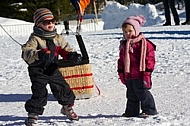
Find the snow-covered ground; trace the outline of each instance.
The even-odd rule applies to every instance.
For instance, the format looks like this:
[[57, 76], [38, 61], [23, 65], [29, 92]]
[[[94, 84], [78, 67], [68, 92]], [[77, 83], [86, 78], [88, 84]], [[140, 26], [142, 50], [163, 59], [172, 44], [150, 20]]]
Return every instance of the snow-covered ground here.
[[[95, 88], [95, 96], [89, 99], [77, 100], [76, 99], [74, 109], [80, 117], [80, 121], [70, 121], [64, 116], [60, 114], [60, 109], [61, 107], [53, 97], [50, 97], [48, 103], [45, 108], [44, 114], [39, 119], [40, 125], [45, 126], [127, 126], [190, 126], [190, 54], [190, 26], [169, 26], [165, 27], [161, 26], [164, 21], [163, 13], [157, 12], [156, 17], [160, 17], [161, 21], [159, 23], [152, 25], [147, 24], [142, 30], [147, 38], [157, 45], [156, 58], [156, 66], [152, 76], [153, 86], [151, 91], [154, 96], [159, 115], [145, 119], [133, 118], [124, 118], [120, 117], [125, 109], [126, 100], [125, 96], [126, 90], [125, 86], [118, 81], [117, 71], [117, 62], [119, 50], [119, 41], [122, 37], [121, 29], [116, 29], [102, 30], [94, 32], [82, 32], [81, 34], [85, 43], [92, 67], [94, 82], [99, 88], [101, 92], [100, 96], [97, 96], [97, 91]], [[25, 101], [30, 98], [31, 94], [30, 88], [31, 84], [28, 74], [26, 63], [21, 58], [21, 47], [13, 41], [8, 35], [0, 35], [0, 91], [0, 125], [15, 126], [24, 125], [24, 121], [27, 116], [24, 107]], [[64, 36], [69, 43], [77, 50], [78, 46], [74, 36], [70, 35], [68, 36]], [[29, 35], [17, 35], [11, 36], [22, 44], [28, 39]], [[181, 22], [185, 21], [184, 10], [179, 11]], [[152, 15], [154, 18], [154, 15], [145, 12], [142, 14], [146, 17]], [[9, 24], [19, 20], [7, 20]], [[118, 20], [109, 20], [119, 23]], [[130, 11], [132, 16], [134, 11]], [[0, 23], [2, 23], [1, 18], [0, 19]], [[119, 5], [117, 9], [120, 9]]]

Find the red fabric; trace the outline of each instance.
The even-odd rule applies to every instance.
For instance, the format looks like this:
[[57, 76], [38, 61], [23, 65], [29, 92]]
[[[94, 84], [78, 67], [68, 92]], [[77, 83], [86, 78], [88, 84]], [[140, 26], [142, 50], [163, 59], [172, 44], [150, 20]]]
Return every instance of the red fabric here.
[[[67, 57], [68, 51], [66, 51], [63, 49], [61, 49], [61, 46], [57, 46], [55, 47], [54, 56], [56, 57], [60, 54], [63, 59], [63, 60], [67, 60]], [[49, 51], [48, 48], [43, 48], [42, 50], [46, 52], [46, 53], [50, 53], [50, 49]]]
[[147, 89], [151, 89], [151, 84], [152, 86], [151, 79], [151, 72], [144, 72], [143, 76], [144, 74], [143, 78], [144, 88]]
[[122, 84], [126, 84], [125, 83], [124, 73], [119, 73], [118, 76], [119, 74], [119, 78], [122, 83]]
[[64, 76], [65, 79], [74, 78], [81, 77], [92, 76], [92, 73], [87, 73], [89, 74], [81, 74], [68, 76]]
[[42, 48], [41, 51], [48, 53], [50, 53], [50, 50], [47, 48]]
[[77, 87], [69, 88], [72, 90], [79, 90], [92, 88], [95, 86], [93, 85], [88, 86]]
[[59, 49], [59, 53], [63, 59], [63, 60], [67, 60], [67, 57], [68, 51], [66, 51], [62, 49], [61, 50], [61, 46]]
[[[142, 74], [145, 73], [139, 70], [140, 65], [141, 51], [142, 42], [140, 41], [132, 45], [133, 50], [133, 54], [132, 52], [129, 53], [130, 61], [130, 73], [125, 73], [125, 79], [134, 79], [143, 78], [144, 75]], [[145, 60], [145, 71], [153, 72], [152, 71], [154, 70], [155, 62], [155, 51], [156, 47], [153, 43], [146, 39], [145, 38], [147, 46]], [[125, 66], [127, 61], [125, 61], [126, 57], [125, 52], [125, 41], [121, 41], [120, 46], [120, 50], [118, 62], [118, 69], [125, 69]]]
[[55, 48], [54, 55], [57, 57], [59, 53], [59, 50], [61, 50], [61, 47], [60, 46], [56, 46]]
[[[64, 79], [69, 79], [74, 78], [83, 77], [92, 76], [92, 73], [87, 73], [85, 74], [79, 74], [68, 76], [64, 76], [63, 75]], [[93, 88], [94, 87], [93, 83], [92, 85], [84, 86], [82, 86], [70, 88], [72, 90], [79, 90]]]

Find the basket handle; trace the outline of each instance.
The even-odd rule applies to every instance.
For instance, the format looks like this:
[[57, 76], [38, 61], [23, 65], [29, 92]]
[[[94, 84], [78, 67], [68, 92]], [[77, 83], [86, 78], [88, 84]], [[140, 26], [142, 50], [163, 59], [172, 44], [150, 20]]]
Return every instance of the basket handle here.
[[86, 50], [83, 40], [81, 35], [77, 34], [78, 35], [75, 35], [78, 43], [79, 45], [80, 50], [82, 54], [82, 59], [85, 60], [89, 60], [89, 57]]

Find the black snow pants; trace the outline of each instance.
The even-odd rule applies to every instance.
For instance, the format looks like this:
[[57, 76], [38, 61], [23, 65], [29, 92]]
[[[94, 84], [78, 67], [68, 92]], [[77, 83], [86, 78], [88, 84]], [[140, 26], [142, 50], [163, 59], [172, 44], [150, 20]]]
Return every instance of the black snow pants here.
[[25, 104], [25, 108], [28, 113], [37, 113], [40, 115], [42, 115], [44, 110], [44, 106], [47, 104], [48, 92], [46, 87], [48, 83], [50, 86], [50, 88], [54, 96], [57, 100], [59, 104], [63, 105], [67, 105], [74, 104], [75, 96], [72, 90], [70, 90], [70, 88], [66, 81], [64, 79], [60, 72], [56, 68], [55, 70], [52, 74], [48, 76], [49, 75], [44, 74], [44, 69], [37, 67], [28, 67], [29, 74], [32, 84], [31, 88], [32, 92], [31, 100], [30, 98]]
[[186, 22], [189, 22], [190, 20], [190, 0], [184, 0], [185, 4], [186, 18]]
[[175, 7], [175, 0], [163, 0], [164, 7], [165, 13], [166, 23], [171, 24], [171, 20], [170, 11], [170, 8], [173, 15], [175, 24], [179, 24], [180, 22], [179, 16], [177, 11]]
[[128, 117], [134, 117], [138, 116], [140, 112], [140, 107], [142, 111], [142, 113], [144, 113], [152, 115], [156, 115], [157, 113], [157, 112], [154, 99], [152, 95], [149, 90], [144, 88], [143, 84], [143, 80], [141, 79], [133, 79], [129, 80], [126, 80], [127, 94], [126, 92], [127, 101], [125, 113]]

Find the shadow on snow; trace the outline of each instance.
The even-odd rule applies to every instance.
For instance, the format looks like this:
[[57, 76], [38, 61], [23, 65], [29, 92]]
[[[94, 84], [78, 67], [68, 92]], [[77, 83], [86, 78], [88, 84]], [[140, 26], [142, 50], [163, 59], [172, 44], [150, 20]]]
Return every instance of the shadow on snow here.
[[[146, 37], [148, 39], [178, 39], [176, 40], [181, 39], [190, 39], [190, 37], [180, 36], [175, 35], [175, 34], [182, 35], [186, 35], [190, 34], [190, 31], [145, 31], [142, 33], [146, 35], [145, 36], [147, 35], [145, 34], [150, 34], [152, 35], [157, 34], [155, 35], [162, 34], [160, 35], [164, 34], [168, 34], [173, 36], [169, 36], [165, 37], [165, 35], [162, 37], [158, 36], [160, 37]], [[116, 37], [113, 39], [122, 39], [123, 36], [121, 32], [117, 32], [119, 33], [105, 33], [91, 34], [94, 35], [112, 35], [114, 38], [114, 36], [118, 36], [118, 35], [122, 37]]]
[[[26, 100], [28, 100], [31, 96], [31, 94], [0, 94], [0, 102], [26, 102]], [[56, 100], [52, 94], [49, 94], [48, 97], [48, 101], [55, 101]]]
[[[55, 123], [56, 126], [56, 122], [60, 123], [61, 122], [71, 123], [75, 122], [73, 121], [68, 120], [66, 116], [45, 116], [41, 115], [39, 118], [39, 121], [37, 122], [42, 123]], [[0, 121], [2, 121], [6, 123], [6, 122], [8, 123], [4, 125], [14, 126], [17, 125], [23, 125], [24, 123], [24, 119], [25, 121], [26, 117], [10, 116], [10, 115], [5, 116], [7, 115], [4, 115], [0, 116]], [[81, 119], [88, 119], [103, 118], [107, 118], [105, 119], [112, 118], [119, 118], [122, 116], [118, 115], [105, 115], [100, 114], [96, 115], [92, 116], [94, 115], [80, 116], [79, 117], [79, 122], [80, 120]]]

